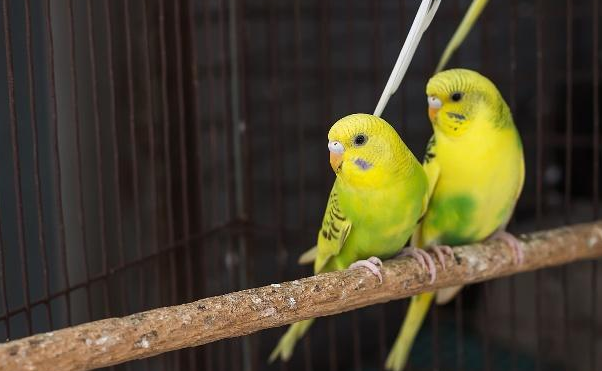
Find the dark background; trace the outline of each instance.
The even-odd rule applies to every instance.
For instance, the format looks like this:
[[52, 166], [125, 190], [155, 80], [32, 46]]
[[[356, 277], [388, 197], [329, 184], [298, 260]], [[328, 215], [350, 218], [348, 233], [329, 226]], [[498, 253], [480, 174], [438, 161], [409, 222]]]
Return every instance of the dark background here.
[[[110, 316], [118, 316], [311, 274], [310, 268], [296, 266], [297, 255], [314, 244], [333, 176], [327, 160], [326, 133], [331, 124], [343, 115], [374, 110], [420, 1], [315, 1], [4, 0], [0, 32], [5, 45], [0, 67], [0, 215], [0, 338], [12, 339]], [[449, 66], [475, 69], [493, 79], [510, 105], [524, 141], [527, 181], [509, 230], [518, 233], [592, 220], [598, 216], [600, 184], [599, 77], [599, 3], [592, 1], [492, 0]], [[432, 309], [410, 358], [411, 370], [595, 370], [602, 366], [602, 286], [600, 262], [583, 262], [468, 287], [452, 304]], [[115, 369], [208, 370], [369, 370], [380, 369], [402, 321], [407, 301], [398, 301], [317, 321], [289, 364], [266, 365], [267, 357], [284, 328], [121, 365]], [[420, 159], [431, 130], [426, 114], [425, 84], [470, 2], [445, 0], [424, 38], [400, 88], [383, 114]]]

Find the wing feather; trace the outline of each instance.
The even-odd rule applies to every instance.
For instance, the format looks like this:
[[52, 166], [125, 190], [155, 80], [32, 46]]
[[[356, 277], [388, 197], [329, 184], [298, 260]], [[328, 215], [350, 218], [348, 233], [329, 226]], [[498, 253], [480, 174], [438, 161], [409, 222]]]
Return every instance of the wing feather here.
[[[422, 216], [426, 213], [430, 199], [433, 193], [439, 177], [440, 171], [440, 166], [437, 160], [436, 147], [436, 139], [434, 135], [428, 141], [423, 162], [423, 168], [426, 174], [428, 182], [428, 192], [423, 201], [423, 205]], [[420, 222], [412, 236], [410, 244], [415, 247], [423, 247], [424, 244], [422, 240], [422, 225]]]
[[335, 187], [333, 187], [328, 200], [327, 207], [320, 232], [318, 237], [317, 252], [315, 259], [314, 268], [315, 273], [322, 271], [330, 259], [340, 253], [351, 230], [352, 223], [339, 207], [338, 195]]

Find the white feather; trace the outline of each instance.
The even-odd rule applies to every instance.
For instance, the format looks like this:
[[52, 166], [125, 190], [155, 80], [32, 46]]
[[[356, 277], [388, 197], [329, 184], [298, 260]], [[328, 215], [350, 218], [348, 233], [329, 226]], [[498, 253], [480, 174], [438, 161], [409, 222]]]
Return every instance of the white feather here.
[[397, 90], [407, 70], [416, 50], [422, 36], [430, 24], [440, 4], [441, 0], [423, 0], [418, 10], [407, 37], [404, 43], [391, 74], [374, 112], [374, 116], [380, 116], [384, 110], [390, 98]]

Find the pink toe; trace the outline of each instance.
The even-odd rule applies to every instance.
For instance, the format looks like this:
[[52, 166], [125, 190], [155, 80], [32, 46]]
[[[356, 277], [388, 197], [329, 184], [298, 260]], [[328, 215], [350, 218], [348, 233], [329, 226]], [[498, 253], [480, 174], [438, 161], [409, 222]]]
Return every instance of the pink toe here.
[[433, 259], [432, 258], [426, 251], [419, 249], [419, 253], [422, 254], [427, 264], [429, 273], [430, 275], [430, 279], [429, 283], [431, 284], [435, 282], [436, 276], [436, 267]]
[[519, 265], [523, 263], [524, 257], [524, 252], [522, 248], [521, 243], [516, 237], [509, 233], [505, 231], [500, 231], [495, 234], [495, 236], [503, 241], [513, 248], [514, 255], [513, 259], [514, 263]]
[[525, 257], [523, 249], [521, 245], [521, 241], [510, 233], [501, 230], [496, 232], [487, 239], [489, 241], [493, 239], [498, 239], [503, 241], [511, 247], [513, 252], [514, 252], [514, 256], [512, 260], [515, 264], [522, 264]]
[[413, 257], [418, 261], [423, 269], [427, 269], [427, 264], [425, 261], [424, 257], [418, 252], [420, 250], [414, 250], [410, 253], [412, 257]]
[[523, 248], [518, 245], [514, 246], [515, 259], [515, 263], [519, 265], [523, 263], [524, 259], [524, 253]]
[[367, 260], [377, 266], [382, 267], [383, 263], [382, 262], [378, 257], [373, 256], [367, 259]]
[[433, 246], [431, 249], [433, 250], [437, 257], [437, 259], [441, 265], [442, 269], [446, 271], [446, 256], [444, 255], [449, 255], [453, 260], [454, 256], [453, 251], [450, 246], [446, 245], [441, 245], [439, 246]]
[[431, 284], [435, 281], [436, 277], [436, 267], [433, 258], [425, 251], [423, 249], [411, 247], [408, 247], [403, 249], [401, 256], [411, 256], [418, 261], [422, 268], [423, 269], [428, 271], [430, 275], [430, 282]]
[[423, 269], [427, 269], [427, 266], [425, 262], [423, 257], [418, 253], [418, 249], [417, 249], [413, 247], [406, 247], [408, 248], [404, 248], [401, 254], [401, 256], [410, 256], [417, 260]]
[[446, 270], [445, 259], [443, 253], [440, 248], [436, 247], [434, 247], [433, 250], [434, 251], [441, 266], [443, 270]]
[[450, 246], [446, 245], [443, 245], [439, 247], [452, 258], [454, 258], [454, 254], [453, 250]]
[[373, 274], [378, 277], [380, 283], [382, 283], [382, 275], [379, 268], [375, 264], [370, 261], [366, 260], [360, 260], [353, 263], [349, 266], [349, 269], [358, 269], [356, 268], [362, 267], [367, 268]]

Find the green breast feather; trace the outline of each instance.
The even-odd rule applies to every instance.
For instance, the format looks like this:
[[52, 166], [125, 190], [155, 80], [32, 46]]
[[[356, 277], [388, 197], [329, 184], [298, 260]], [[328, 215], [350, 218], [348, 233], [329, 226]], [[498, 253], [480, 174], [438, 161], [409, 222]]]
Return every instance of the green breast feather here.
[[454, 246], [470, 242], [474, 240], [473, 232], [471, 230], [474, 224], [474, 220], [476, 205], [474, 199], [469, 195], [455, 195], [444, 197], [434, 197], [431, 203], [431, 208], [426, 217], [424, 222], [428, 229], [423, 232], [426, 234], [431, 234], [429, 230], [439, 231], [440, 233], [437, 238], [438, 242]]

